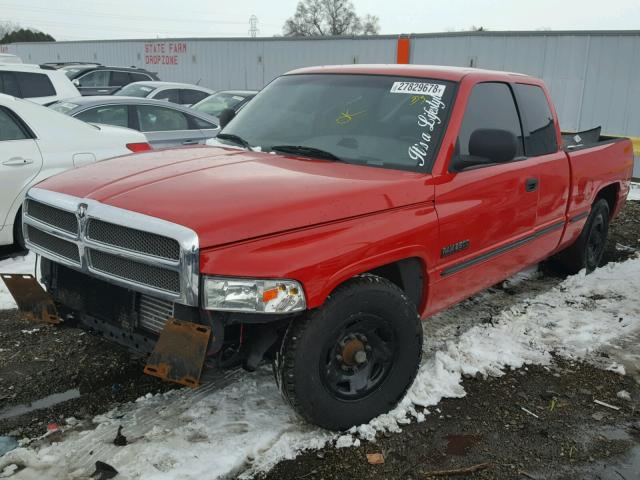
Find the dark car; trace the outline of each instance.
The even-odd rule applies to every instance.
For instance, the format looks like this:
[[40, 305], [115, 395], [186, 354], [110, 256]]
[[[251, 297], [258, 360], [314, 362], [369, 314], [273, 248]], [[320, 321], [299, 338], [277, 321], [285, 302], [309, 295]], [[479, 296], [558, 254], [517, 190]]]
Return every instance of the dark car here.
[[195, 104], [191, 106], [192, 109], [218, 118], [222, 112], [227, 109], [231, 109], [236, 112], [254, 97], [259, 92], [250, 90], [228, 90], [217, 92], [207, 97]]
[[155, 80], [160, 80], [157, 74], [146, 70], [142, 68], [133, 67], [125, 67], [107, 66], [95, 64], [72, 64], [60, 68], [75, 85], [83, 96], [98, 95], [111, 95], [123, 87], [133, 82]]

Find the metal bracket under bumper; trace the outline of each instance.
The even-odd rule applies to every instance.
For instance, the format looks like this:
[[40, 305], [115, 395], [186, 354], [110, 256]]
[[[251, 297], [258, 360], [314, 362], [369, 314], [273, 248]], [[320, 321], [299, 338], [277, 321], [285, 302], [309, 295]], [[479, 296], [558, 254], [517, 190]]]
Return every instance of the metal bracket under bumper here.
[[179, 321], [171, 317], [166, 323], [144, 368], [144, 372], [149, 375], [194, 388], [198, 387], [212, 329], [204, 325]]
[[0, 276], [17, 304], [19, 309], [28, 320], [56, 324], [60, 323], [60, 319], [54, 302], [50, 295], [43, 288], [33, 275], [27, 274], [8, 274], [2, 273]]

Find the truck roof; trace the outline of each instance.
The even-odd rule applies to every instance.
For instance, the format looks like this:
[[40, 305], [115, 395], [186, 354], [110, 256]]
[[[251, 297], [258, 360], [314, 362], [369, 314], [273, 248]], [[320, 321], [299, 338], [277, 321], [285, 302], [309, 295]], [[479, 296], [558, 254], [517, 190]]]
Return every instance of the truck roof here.
[[403, 64], [352, 64], [347, 65], [336, 65], [309, 67], [293, 70], [286, 73], [288, 74], [347, 73], [351, 74], [382, 75], [404, 76], [415, 77], [436, 78], [445, 80], [460, 81], [463, 77], [473, 74], [490, 76], [491, 78], [510, 77], [516, 76], [522, 78], [532, 78], [527, 75], [519, 73], [465, 67]]

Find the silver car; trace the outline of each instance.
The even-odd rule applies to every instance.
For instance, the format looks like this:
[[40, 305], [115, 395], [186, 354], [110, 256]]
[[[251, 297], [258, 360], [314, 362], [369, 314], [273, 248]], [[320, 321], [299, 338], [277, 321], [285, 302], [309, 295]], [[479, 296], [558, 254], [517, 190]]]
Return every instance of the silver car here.
[[217, 118], [182, 106], [158, 100], [118, 96], [94, 96], [72, 98], [52, 104], [49, 108], [90, 123], [94, 123], [127, 127], [144, 133], [151, 145], [155, 148], [161, 148], [186, 145], [204, 144], [206, 140], [216, 137], [220, 129]]
[[173, 103], [188, 106], [195, 104], [214, 93], [211, 89], [192, 84], [160, 81], [141, 81], [128, 84], [114, 94], [117, 96], [124, 96], [164, 100]]

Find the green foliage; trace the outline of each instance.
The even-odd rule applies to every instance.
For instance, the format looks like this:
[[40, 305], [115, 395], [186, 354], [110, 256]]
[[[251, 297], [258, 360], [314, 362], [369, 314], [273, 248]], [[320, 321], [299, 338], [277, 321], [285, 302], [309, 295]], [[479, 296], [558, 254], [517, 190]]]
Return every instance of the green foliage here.
[[5, 44], [19, 42], [52, 42], [56, 40], [51, 35], [31, 29], [20, 28], [5, 34], [0, 40], [0, 44]]

